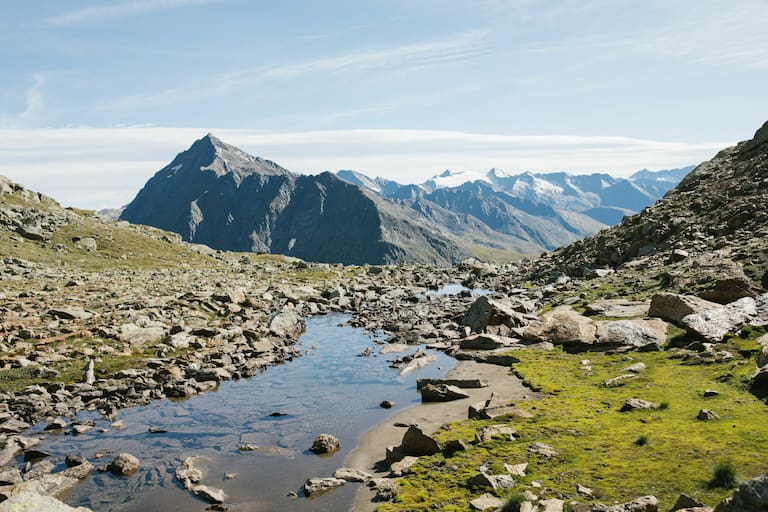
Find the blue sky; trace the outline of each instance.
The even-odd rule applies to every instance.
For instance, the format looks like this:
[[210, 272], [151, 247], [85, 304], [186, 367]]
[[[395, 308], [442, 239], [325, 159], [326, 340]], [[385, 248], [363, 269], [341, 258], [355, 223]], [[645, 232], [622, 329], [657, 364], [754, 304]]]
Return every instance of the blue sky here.
[[261, 2], [242, 0], [59, 1], [4, 2], [0, 10], [0, 57], [4, 74], [0, 87], [0, 173], [72, 205], [97, 208], [122, 204], [131, 199], [148, 177], [206, 132], [302, 173], [350, 168], [407, 182], [420, 181], [445, 169], [485, 170], [495, 166], [511, 171], [604, 171], [622, 175], [637, 169], [675, 167], [708, 159], [722, 146], [748, 138], [768, 117], [768, 1], [608, 0], [401, 0]]

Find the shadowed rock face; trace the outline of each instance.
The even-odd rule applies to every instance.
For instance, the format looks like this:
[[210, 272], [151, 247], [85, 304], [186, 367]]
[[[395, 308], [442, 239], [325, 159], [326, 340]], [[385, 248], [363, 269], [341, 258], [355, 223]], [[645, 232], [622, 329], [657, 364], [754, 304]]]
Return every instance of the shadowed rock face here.
[[455, 241], [442, 235], [437, 227], [424, 222], [418, 215], [326, 173], [316, 176], [298, 176], [270, 161], [254, 157], [207, 134], [150, 179], [121, 215], [121, 219], [177, 232], [186, 240], [225, 250], [281, 253], [312, 261], [352, 264], [378, 264], [416, 261], [447, 265], [468, 255]]

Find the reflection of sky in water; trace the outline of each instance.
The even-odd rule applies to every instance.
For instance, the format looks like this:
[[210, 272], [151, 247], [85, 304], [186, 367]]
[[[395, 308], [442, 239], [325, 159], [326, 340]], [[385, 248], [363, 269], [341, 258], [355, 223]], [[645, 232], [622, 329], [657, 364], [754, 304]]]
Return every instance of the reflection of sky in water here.
[[[222, 383], [218, 390], [180, 402], [162, 401], [120, 411], [119, 418], [126, 428], [103, 433], [97, 431], [110, 426], [91, 412], [80, 416], [98, 420], [96, 429], [81, 436], [51, 435], [38, 446], [62, 462], [65, 454], [80, 453], [98, 466], [106, 465], [111, 458], [96, 460], [93, 455], [100, 450], [132, 453], [142, 461], [142, 470], [134, 476], [120, 478], [97, 472], [69, 495], [65, 501], [72, 505], [84, 505], [100, 511], [202, 510], [206, 505], [182, 489], [172, 475], [175, 468], [186, 456], [199, 455], [206, 457], [204, 484], [225, 489], [232, 511], [289, 510], [345, 510], [351, 502], [358, 484], [350, 484], [318, 499], [290, 501], [286, 496], [289, 491], [298, 491], [307, 477], [329, 476], [340, 466], [360, 435], [393, 413], [378, 406], [383, 399], [394, 400], [398, 409], [419, 401], [415, 388], [416, 378], [442, 376], [455, 362], [440, 352], [436, 363], [402, 377], [386, 363], [401, 354], [392, 354], [363, 357], [356, 356], [373, 342], [361, 329], [337, 326], [346, 316], [337, 314], [309, 319], [299, 347], [305, 352], [314, 345], [318, 348], [289, 363], [271, 368], [251, 379]], [[330, 433], [342, 439], [342, 450], [330, 457], [318, 457], [306, 451], [319, 433]], [[258, 444], [261, 450], [239, 453], [239, 446], [246, 443]], [[148, 434], [148, 427], [159, 427], [169, 431], [163, 434]], [[225, 473], [240, 473], [236, 479], [224, 480]], [[287, 416], [276, 418], [268, 416], [273, 412], [284, 412]]]

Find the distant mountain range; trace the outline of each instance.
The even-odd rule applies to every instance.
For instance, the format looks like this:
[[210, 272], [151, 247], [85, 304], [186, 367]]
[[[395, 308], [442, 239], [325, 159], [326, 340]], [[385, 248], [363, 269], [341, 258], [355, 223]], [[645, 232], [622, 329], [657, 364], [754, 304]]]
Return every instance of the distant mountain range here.
[[279, 253], [313, 261], [352, 264], [418, 262], [449, 264], [470, 256], [507, 257], [512, 253], [530, 254], [553, 249], [596, 232], [649, 205], [680, 180], [690, 168], [658, 172], [640, 171], [627, 180], [603, 174], [576, 177], [565, 173], [508, 175], [494, 168], [484, 175], [447, 171], [419, 185], [403, 185], [390, 180], [369, 177], [354, 171], [327, 172], [314, 176], [297, 175], [271, 161], [255, 157], [208, 134], [155, 174], [120, 215], [121, 219], [177, 232], [186, 240], [219, 249]]
[[563, 172], [537, 174], [528, 172], [511, 175], [493, 167], [486, 174], [481, 173], [447, 170], [417, 185], [403, 185], [380, 177], [372, 178], [354, 171], [343, 170], [336, 172], [339, 177], [349, 182], [368, 189], [386, 198], [398, 200], [406, 200], [418, 197], [432, 199], [437, 190], [465, 188], [468, 183], [474, 183], [484, 187], [482, 191], [502, 192], [514, 198], [586, 215], [605, 225], [616, 225], [625, 215], [638, 212], [661, 197], [691, 171], [695, 166], [659, 171], [640, 170], [628, 178], [616, 178], [604, 173], [595, 173], [587, 175], [573, 175]]

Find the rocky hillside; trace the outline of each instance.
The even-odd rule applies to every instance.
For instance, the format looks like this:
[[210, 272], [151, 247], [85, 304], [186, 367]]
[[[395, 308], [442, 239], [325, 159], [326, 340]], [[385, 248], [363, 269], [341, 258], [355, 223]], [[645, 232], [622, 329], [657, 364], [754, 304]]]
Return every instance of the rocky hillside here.
[[699, 257], [719, 260], [724, 267], [730, 261], [748, 277], [751, 286], [768, 288], [768, 123], [757, 131], [752, 139], [722, 151], [711, 160], [700, 165], [662, 199], [640, 213], [625, 219], [620, 225], [552, 253], [549, 267], [574, 275], [581, 275], [594, 269], [602, 268], [611, 269], [630, 262], [649, 257], [679, 261]]
[[441, 233], [439, 229], [416, 214], [392, 204], [329, 173], [313, 176], [298, 176], [272, 162], [254, 157], [207, 134], [152, 177], [119, 217], [133, 223], [149, 225], [179, 233], [184, 240], [208, 245], [217, 249], [277, 253], [314, 261], [352, 264], [359, 263], [381, 264], [408, 261], [421, 261], [436, 264], [448, 264], [467, 256], [468, 252], [458, 241]]

